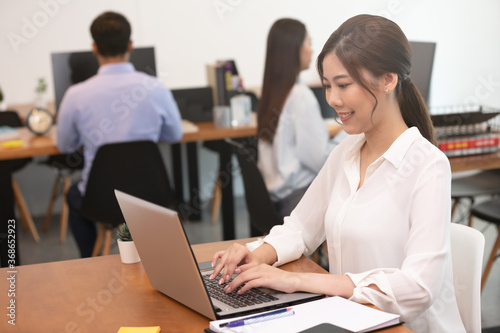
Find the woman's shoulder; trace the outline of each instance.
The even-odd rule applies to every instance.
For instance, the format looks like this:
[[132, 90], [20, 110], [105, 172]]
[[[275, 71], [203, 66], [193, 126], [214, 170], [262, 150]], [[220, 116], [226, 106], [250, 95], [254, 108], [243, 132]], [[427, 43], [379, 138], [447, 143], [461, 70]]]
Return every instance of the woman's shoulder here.
[[425, 138], [416, 129], [417, 134], [418, 133], [413, 145], [409, 148], [409, 156], [412, 157], [413, 155], [413, 160], [421, 159], [426, 161], [430, 165], [435, 163], [444, 165], [449, 167], [449, 160], [447, 156], [440, 149]]

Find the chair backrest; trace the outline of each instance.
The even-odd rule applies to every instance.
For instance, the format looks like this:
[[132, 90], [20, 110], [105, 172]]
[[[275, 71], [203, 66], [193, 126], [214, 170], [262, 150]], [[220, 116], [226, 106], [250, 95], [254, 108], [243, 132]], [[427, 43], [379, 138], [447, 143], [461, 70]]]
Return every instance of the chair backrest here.
[[132, 141], [127, 142], [107, 144], [100, 147], [96, 154], [90, 171], [86, 189], [81, 208], [81, 214], [89, 219], [110, 225], [115, 227], [125, 221], [117, 202], [114, 191], [116, 189], [162, 206], [178, 210], [176, 197], [170, 185], [167, 172], [157, 144], [151, 141]]
[[271, 200], [265, 183], [256, 163], [257, 149], [255, 144], [253, 147], [229, 139], [225, 141], [232, 146], [233, 151], [237, 157], [241, 172], [245, 193], [245, 200], [250, 218], [251, 232], [252, 237], [265, 235], [275, 225], [284, 223], [276, 211]]
[[467, 226], [454, 223], [450, 225], [452, 262], [454, 279], [454, 287], [461, 318], [467, 332], [481, 332], [481, 294], [480, 287], [481, 283], [482, 267], [485, 240], [483, 234], [477, 230]]
[[20, 127], [24, 126], [22, 121], [17, 111], [9, 110], [5, 111], [0, 112], [0, 125], [5, 126], [16, 127]]

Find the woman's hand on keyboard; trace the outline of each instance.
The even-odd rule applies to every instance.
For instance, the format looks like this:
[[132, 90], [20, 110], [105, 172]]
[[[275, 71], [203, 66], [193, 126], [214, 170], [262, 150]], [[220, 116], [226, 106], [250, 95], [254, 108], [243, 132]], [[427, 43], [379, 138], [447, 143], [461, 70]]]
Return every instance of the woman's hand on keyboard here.
[[258, 265], [243, 265], [240, 267], [241, 273], [230, 282], [224, 289], [227, 294], [235, 290], [241, 285], [241, 289], [237, 291], [238, 294], [242, 294], [252, 288], [261, 287], [269, 288], [289, 293], [297, 291], [300, 280], [298, 273], [288, 272], [266, 264], [262, 264]]
[[[236, 243], [224, 251], [220, 251], [215, 253], [212, 260], [212, 267], [214, 267], [214, 271], [210, 277], [210, 279], [213, 279], [222, 271], [221, 279], [219, 280], [219, 284], [229, 281], [234, 273], [240, 273], [239, 265], [244, 264], [254, 266], [260, 263], [257, 257], [244, 246]], [[218, 259], [220, 263], [216, 264]]]

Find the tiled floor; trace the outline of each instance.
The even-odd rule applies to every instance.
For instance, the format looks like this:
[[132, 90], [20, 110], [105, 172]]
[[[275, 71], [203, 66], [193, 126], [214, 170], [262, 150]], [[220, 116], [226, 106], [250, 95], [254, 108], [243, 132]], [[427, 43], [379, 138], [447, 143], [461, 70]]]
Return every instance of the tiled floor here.
[[[43, 218], [36, 218], [35, 222], [40, 232], [42, 242], [36, 245], [27, 230], [20, 230], [18, 239], [20, 247], [22, 264], [31, 264], [78, 258], [78, 252], [75, 244], [70, 232], [68, 232], [67, 241], [63, 244], [59, 243], [59, 216], [54, 216], [50, 229], [46, 232], [42, 232], [42, 226]], [[483, 328], [490, 328], [496, 326], [500, 327], [500, 258], [493, 267], [488, 281], [482, 294], [482, 320]], [[218, 241], [222, 240], [221, 233], [221, 223], [219, 222], [212, 224], [210, 220], [211, 216], [210, 212], [206, 211], [203, 215], [203, 220], [198, 222], [189, 222], [185, 223], [185, 228], [191, 243], [193, 244]], [[237, 222], [236, 233], [237, 238], [244, 238], [249, 237], [248, 224], [248, 219], [245, 204], [243, 199], [239, 198], [236, 201]], [[474, 227], [483, 232], [486, 239], [485, 257], [489, 256], [494, 241], [496, 237], [496, 229], [492, 226], [478, 220], [474, 221]], [[113, 245], [111, 253], [118, 253], [117, 245]], [[500, 332], [496, 330], [492, 331], [488, 330], [488, 332]]]

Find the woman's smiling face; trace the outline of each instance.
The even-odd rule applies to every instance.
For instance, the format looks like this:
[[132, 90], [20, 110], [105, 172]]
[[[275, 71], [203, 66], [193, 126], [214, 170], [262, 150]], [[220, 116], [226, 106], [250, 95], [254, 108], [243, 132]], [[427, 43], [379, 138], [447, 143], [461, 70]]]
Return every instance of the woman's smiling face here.
[[[323, 58], [323, 76], [322, 81], [325, 88], [325, 96], [327, 101], [336, 111], [342, 122], [344, 131], [350, 134], [357, 134], [369, 132], [381, 120], [377, 112], [373, 112], [376, 101], [373, 95], [360, 84], [354, 81], [334, 52], [331, 52]], [[381, 82], [365, 71], [363, 75], [377, 99], [379, 101], [383, 94], [378, 87]], [[380, 105], [377, 105], [378, 110]]]

